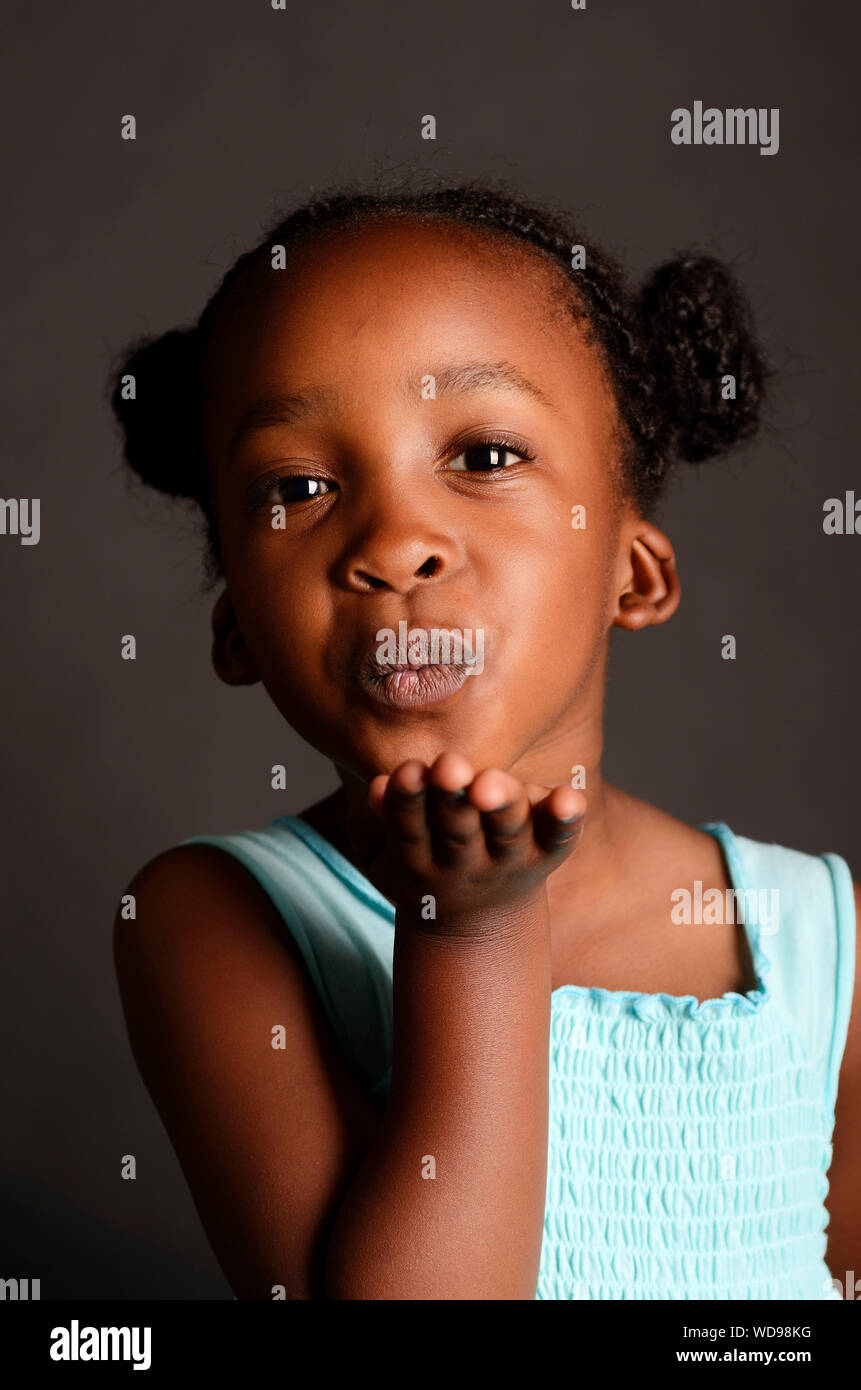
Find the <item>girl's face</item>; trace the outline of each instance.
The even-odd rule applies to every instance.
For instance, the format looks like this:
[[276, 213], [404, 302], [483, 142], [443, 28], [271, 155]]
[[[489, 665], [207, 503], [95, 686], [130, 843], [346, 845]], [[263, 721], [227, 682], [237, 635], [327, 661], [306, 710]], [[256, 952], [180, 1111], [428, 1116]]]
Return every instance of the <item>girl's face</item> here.
[[[558, 781], [566, 779], [590, 720], [600, 718], [607, 639], [631, 562], [622, 529], [617, 477], [616, 411], [595, 350], [562, 306], [563, 280], [535, 254], [446, 227], [391, 222], [335, 235], [289, 253], [283, 272], [266, 266], [243, 277], [222, 307], [207, 355], [206, 451], [226, 585], [216, 610], [216, 665], [223, 677], [236, 683], [260, 678], [283, 717], [313, 746], [364, 781], [415, 756], [430, 764], [446, 748], [462, 752], [476, 767], [559, 768]], [[405, 707], [390, 703], [365, 668], [389, 629], [397, 638], [399, 625], [462, 635], [481, 667], [440, 699]]]

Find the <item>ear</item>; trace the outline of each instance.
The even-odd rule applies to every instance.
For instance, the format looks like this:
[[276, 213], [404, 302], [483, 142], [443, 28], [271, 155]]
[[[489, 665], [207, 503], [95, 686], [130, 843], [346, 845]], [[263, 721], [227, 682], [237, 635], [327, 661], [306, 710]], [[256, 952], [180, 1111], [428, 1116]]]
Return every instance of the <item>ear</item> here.
[[633, 631], [644, 627], [663, 623], [677, 610], [681, 597], [681, 586], [676, 570], [674, 550], [667, 536], [654, 525], [639, 518], [627, 536], [626, 573], [622, 591], [619, 595], [613, 625]]
[[258, 682], [260, 677], [239, 629], [238, 624], [227, 589], [225, 589], [216, 602], [212, 616], [213, 643], [212, 648], [212, 664], [220, 679], [230, 685], [246, 685]]

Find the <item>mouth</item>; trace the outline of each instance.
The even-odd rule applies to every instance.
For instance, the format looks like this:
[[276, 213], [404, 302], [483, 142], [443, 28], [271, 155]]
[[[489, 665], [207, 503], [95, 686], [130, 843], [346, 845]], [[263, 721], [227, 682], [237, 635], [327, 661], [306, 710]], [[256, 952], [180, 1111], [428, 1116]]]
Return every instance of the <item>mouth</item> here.
[[476, 662], [422, 662], [419, 658], [402, 662], [384, 662], [376, 652], [367, 652], [356, 671], [357, 680], [364, 692], [380, 705], [388, 705], [388, 709], [423, 709], [430, 705], [438, 705], [458, 692], [469, 676], [476, 674]]
[[392, 708], [408, 710], [435, 705], [449, 698], [462, 688], [471, 673], [471, 667], [463, 664], [384, 665], [371, 658], [362, 663], [358, 673], [360, 687], [376, 701]]
[[353, 671], [360, 689], [376, 703], [392, 709], [414, 710], [440, 704], [456, 695], [469, 677], [484, 671], [484, 627], [419, 626], [411, 628], [406, 620], [400, 620], [397, 629], [378, 627], [373, 640], [376, 645], [366, 648]]

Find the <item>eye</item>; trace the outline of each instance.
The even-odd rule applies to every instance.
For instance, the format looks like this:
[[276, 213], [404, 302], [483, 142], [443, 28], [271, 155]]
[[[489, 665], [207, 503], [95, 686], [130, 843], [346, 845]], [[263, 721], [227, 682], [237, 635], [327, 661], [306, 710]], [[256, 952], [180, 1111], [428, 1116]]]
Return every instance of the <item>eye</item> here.
[[303, 501], [330, 490], [329, 484], [325, 479], [302, 475], [286, 475], [272, 485], [271, 491], [275, 491], [280, 501], [284, 502]]
[[[447, 466], [454, 471], [487, 472], [505, 471], [511, 464], [506, 463], [506, 457], [516, 461], [530, 460], [532, 456], [522, 448], [514, 448], [500, 440], [487, 440], [470, 445]], [[474, 466], [470, 465], [470, 458], [475, 461]]]
[[331, 484], [325, 479], [309, 475], [289, 474], [268, 474], [255, 481], [249, 491], [247, 505], [250, 510], [260, 510], [268, 505], [300, 503], [317, 497], [331, 490]]

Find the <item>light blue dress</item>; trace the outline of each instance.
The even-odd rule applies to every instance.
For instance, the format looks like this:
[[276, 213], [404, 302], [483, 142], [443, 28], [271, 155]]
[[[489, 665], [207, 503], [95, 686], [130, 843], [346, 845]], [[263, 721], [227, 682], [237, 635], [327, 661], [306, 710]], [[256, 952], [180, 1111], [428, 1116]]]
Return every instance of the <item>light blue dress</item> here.
[[[756, 988], [710, 1000], [567, 985], [551, 996], [548, 1173], [537, 1299], [839, 1299], [824, 1259], [827, 1193], [837, 1080], [848, 1027], [855, 963], [855, 915], [851, 876], [846, 862], [833, 852], [817, 856], [736, 836], [723, 822], [700, 826], [720, 841], [734, 890], [747, 894], [746, 928], [756, 977]], [[382, 1108], [390, 1082], [392, 1051], [392, 972], [395, 908], [340, 852], [302, 819], [288, 814], [255, 831], [194, 836], [182, 842], [212, 844], [236, 857], [265, 889], [294, 937], [346, 1062], [372, 1102]]]

